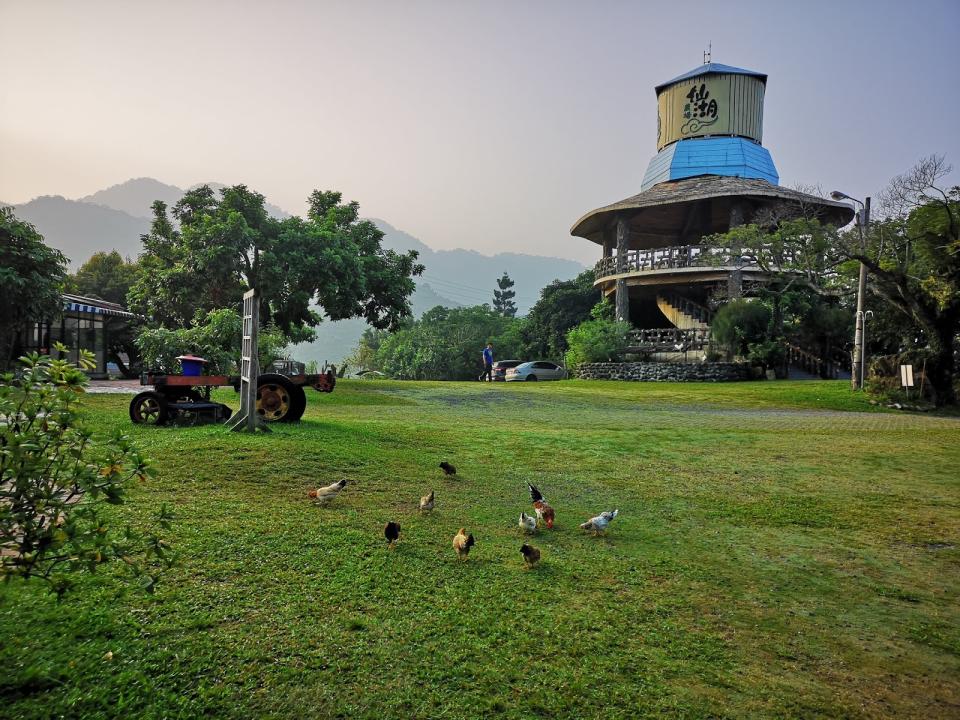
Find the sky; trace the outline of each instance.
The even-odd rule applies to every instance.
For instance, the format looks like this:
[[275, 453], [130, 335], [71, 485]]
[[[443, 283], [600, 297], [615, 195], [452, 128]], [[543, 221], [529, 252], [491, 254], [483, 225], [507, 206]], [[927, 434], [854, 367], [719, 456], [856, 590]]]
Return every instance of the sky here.
[[[247, 184], [290, 212], [303, 213], [311, 189], [334, 189], [360, 203], [362, 215], [383, 219], [437, 249], [470, 248], [484, 253], [521, 252], [596, 262], [598, 246], [569, 234], [572, 224], [587, 211], [637, 193], [656, 142], [656, 85], [700, 65], [709, 42], [713, 61], [768, 73], [763, 143], [771, 152], [783, 185], [815, 184], [860, 198], [876, 194], [895, 176], [934, 152], [960, 168], [960, 84], [957, 77], [956, 34], [960, 27], [958, 0], [787, 2], [461, 2], [457, 1], [243, 2], [0, 1], [0, 200], [18, 204], [41, 194], [78, 198], [133, 177], [147, 176], [183, 187], [206, 181]], [[945, 182], [960, 184], [956, 171]]]

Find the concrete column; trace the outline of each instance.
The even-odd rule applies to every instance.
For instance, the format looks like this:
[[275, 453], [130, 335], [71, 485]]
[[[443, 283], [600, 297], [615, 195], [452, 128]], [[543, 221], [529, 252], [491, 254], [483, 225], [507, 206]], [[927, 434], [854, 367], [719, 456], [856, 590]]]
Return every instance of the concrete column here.
[[[743, 281], [740, 254], [740, 248], [737, 246], [731, 248], [737, 269], [731, 272], [728, 278], [727, 293], [729, 298], [738, 298], [742, 296], [743, 288]], [[739, 202], [735, 202], [731, 205], [730, 212], [729, 228], [731, 230], [744, 224], [745, 213], [743, 204]]]
[[[626, 270], [626, 255], [628, 248], [629, 231], [626, 220], [621, 217], [617, 219], [616, 234], [617, 249], [616, 264], [617, 273], [622, 275]], [[629, 297], [626, 282], [623, 278], [617, 278], [615, 289], [615, 316], [618, 321], [629, 322]]]

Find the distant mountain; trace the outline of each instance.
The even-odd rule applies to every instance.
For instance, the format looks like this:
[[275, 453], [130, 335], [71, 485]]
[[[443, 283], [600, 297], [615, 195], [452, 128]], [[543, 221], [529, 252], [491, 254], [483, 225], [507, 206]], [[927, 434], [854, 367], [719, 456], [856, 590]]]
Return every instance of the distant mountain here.
[[143, 177], [129, 180], [79, 199], [78, 201], [100, 205], [124, 212], [134, 217], [151, 218], [153, 201], [160, 200], [171, 206], [180, 200], [185, 191], [181, 188], [163, 183], [152, 178]]
[[[182, 197], [184, 189], [149, 178], [136, 178], [72, 201], [59, 196], [43, 196], [14, 207], [17, 216], [34, 224], [50, 245], [64, 252], [74, 270], [96, 252], [118, 250], [122, 255], [135, 258], [141, 250], [140, 236], [149, 231], [151, 204], [158, 199], [172, 205]], [[434, 250], [415, 237], [379, 219], [373, 219], [384, 234], [383, 247], [399, 251], [416, 250], [426, 269], [419, 281], [412, 303], [416, 317], [437, 304], [450, 307], [491, 303], [497, 279], [506, 271], [514, 281], [519, 315], [525, 314], [537, 299], [542, 288], [556, 279], [570, 279], [584, 270], [584, 265], [565, 259], [514, 253], [486, 255], [474, 250]], [[296, 346], [293, 354], [297, 359], [339, 362], [353, 350], [365, 326], [361, 320], [322, 323], [315, 342]], [[279, 207], [267, 204], [267, 209], [275, 217], [283, 218], [291, 215]], [[217, 191], [227, 186], [212, 182], [207, 184]]]
[[121, 255], [135, 258], [141, 250], [140, 235], [148, 232], [150, 223], [148, 219], [134, 217], [125, 212], [100, 205], [68, 199], [61, 196], [42, 196], [22, 204], [13, 206], [17, 217], [33, 224], [44, 237], [48, 245], [62, 251], [70, 261], [74, 270], [96, 252], [103, 250], [118, 250]]

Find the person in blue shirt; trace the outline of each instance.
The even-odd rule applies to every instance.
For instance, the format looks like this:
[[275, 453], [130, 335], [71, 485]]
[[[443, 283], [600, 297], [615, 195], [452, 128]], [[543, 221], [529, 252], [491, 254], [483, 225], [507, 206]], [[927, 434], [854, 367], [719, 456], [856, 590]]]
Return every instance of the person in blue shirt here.
[[484, 372], [480, 375], [480, 380], [492, 381], [493, 351], [493, 347], [492, 343], [488, 343], [482, 354], [483, 356]]

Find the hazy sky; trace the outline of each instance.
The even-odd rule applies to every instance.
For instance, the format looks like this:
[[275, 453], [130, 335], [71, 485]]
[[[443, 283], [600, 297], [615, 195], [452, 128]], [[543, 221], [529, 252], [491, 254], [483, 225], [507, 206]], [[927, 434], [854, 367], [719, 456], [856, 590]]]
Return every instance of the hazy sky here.
[[595, 245], [569, 235], [571, 224], [587, 210], [636, 194], [656, 144], [655, 85], [701, 64], [703, 50], [712, 40], [714, 61], [768, 73], [764, 136], [785, 185], [816, 183], [861, 197], [876, 193], [895, 175], [930, 153], [942, 153], [960, 168], [960, 82], [958, 75], [959, 0], [902, 2], [488, 2], [178, 2], [0, 1], [0, 200], [18, 203], [44, 193], [76, 198], [133, 177], [150, 176], [181, 187], [203, 181], [244, 182], [291, 212], [302, 213], [312, 188], [336, 189], [360, 203], [363, 214], [384, 219], [438, 249], [458, 247], [555, 255], [593, 263], [599, 254]]

